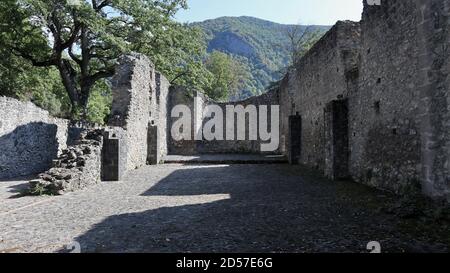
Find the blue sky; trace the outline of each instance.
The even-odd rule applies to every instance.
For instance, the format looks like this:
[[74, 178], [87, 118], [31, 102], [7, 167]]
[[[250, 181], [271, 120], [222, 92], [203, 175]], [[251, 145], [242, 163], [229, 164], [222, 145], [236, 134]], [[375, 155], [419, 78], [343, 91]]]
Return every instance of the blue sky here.
[[299, 24], [333, 25], [337, 20], [349, 20], [360, 21], [363, 5], [363, 0], [188, 0], [189, 9], [178, 13], [176, 17], [180, 22], [195, 22], [225, 16], [251, 16], [275, 22], [287, 24]]

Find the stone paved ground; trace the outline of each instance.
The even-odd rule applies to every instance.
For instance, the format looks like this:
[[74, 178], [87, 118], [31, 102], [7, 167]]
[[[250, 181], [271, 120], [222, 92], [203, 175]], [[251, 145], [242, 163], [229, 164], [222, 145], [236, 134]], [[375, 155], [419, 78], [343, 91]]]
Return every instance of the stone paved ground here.
[[167, 163], [174, 164], [196, 163], [203, 164], [280, 164], [287, 163], [287, 158], [281, 155], [265, 155], [243, 154], [204, 154], [206, 155], [190, 156], [172, 155], [168, 155], [163, 158], [163, 161]]
[[103, 183], [86, 190], [59, 197], [29, 197], [15, 198], [24, 181], [0, 182], [0, 252], [39, 252], [64, 251], [64, 245], [76, 241], [80, 243], [83, 252], [365, 252], [368, 241], [379, 241], [386, 252], [443, 252], [449, 250], [449, 230], [439, 223], [421, 219], [401, 219], [385, 210], [394, 200], [393, 196], [350, 182], [333, 182], [317, 177], [301, 168], [284, 165], [166, 165], [145, 167], [129, 174], [123, 183]]

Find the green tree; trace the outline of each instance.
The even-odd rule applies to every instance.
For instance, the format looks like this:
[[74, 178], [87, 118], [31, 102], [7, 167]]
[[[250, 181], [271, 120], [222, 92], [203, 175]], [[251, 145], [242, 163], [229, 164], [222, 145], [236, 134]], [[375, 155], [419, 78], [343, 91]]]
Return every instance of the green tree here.
[[205, 67], [203, 63], [207, 57], [206, 48], [207, 47], [203, 31], [199, 28], [194, 28], [184, 24], [180, 24], [174, 21], [168, 21], [165, 30], [150, 39], [140, 39], [133, 44], [133, 51], [140, 52], [150, 56], [155, 65], [162, 74], [166, 76], [171, 84], [176, 85], [184, 86], [192, 90], [206, 89], [211, 83], [212, 79], [212, 75]]
[[72, 0], [3, 0], [0, 5], [1, 12], [0, 21], [0, 47], [10, 51], [16, 56], [28, 61], [34, 67], [53, 67], [58, 71], [71, 105], [72, 116], [81, 111], [84, 118], [88, 116], [88, 110], [93, 104], [89, 105], [89, 98], [96, 85], [113, 75], [117, 59], [121, 54], [132, 51], [136, 51], [148, 54], [162, 71], [173, 77], [174, 82], [190, 82], [201, 85], [207, 83], [208, 79], [192, 76], [203, 69], [196, 63], [201, 57], [202, 45], [198, 43], [199, 39], [195, 35], [189, 36], [185, 27], [174, 22], [173, 16], [181, 8], [186, 8], [186, 0]]
[[61, 83], [58, 71], [54, 68], [38, 68], [34, 67], [22, 59], [13, 55], [4, 48], [0, 48], [0, 95], [14, 97], [21, 100], [30, 101], [43, 108], [49, 111], [52, 115], [62, 117], [69, 117], [70, 102], [66, 92]]
[[239, 92], [246, 82], [249, 77], [249, 73], [247, 67], [232, 57], [222, 52], [217, 51], [213, 51], [209, 56], [206, 62], [206, 68], [212, 73], [213, 77], [211, 85], [205, 89], [205, 93], [211, 98], [219, 101], [231, 98]]
[[107, 122], [107, 118], [109, 117], [110, 111], [112, 104], [112, 99], [111, 88], [106, 80], [99, 80], [94, 86], [91, 93], [87, 107], [87, 120], [94, 123], [103, 124]]

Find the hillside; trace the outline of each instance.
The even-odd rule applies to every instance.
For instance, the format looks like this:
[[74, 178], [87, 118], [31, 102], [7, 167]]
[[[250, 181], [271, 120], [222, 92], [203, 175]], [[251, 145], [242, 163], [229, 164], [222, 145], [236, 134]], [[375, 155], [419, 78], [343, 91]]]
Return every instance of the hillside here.
[[[287, 35], [289, 29], [293, 28], [293, 25], [285, 25], [250, 17], [223, 17], [192, 24], [203, 29], [206, 34], [206, 38], [208, 43], [208, 51], [218, 50], [234, 56], [242, 62], [246, 64], [251, 74], [252, 78], [247, 82], [246, 87], [242, 92], [239, 99], [245, 98], [263, 92], [270, 83], [279, 80], [282, 75], [282, 71], [289, 64], [289, 39]], [[316, 29], [324, 32], [330, 28], [327, 26], [315, 26]]]

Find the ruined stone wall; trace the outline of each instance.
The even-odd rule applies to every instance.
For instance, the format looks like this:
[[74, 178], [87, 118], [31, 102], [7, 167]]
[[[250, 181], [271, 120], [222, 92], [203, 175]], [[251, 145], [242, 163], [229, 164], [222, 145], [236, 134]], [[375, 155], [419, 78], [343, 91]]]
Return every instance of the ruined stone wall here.
[[[290, 72], [282, 82], [280, 89], [283, 135], [288, 136], [288, 117], [297, 113], [302, 116], [302, 143], [301, 162], [309, 166], [318, 168], [331, 178], [335, 178], [336, 166], [347, 164], [348, 176], [359, 182], [400, 193], [421, 189], [428, 195], [434, 197], [448, 197], [450, 184], [449, 169], [449, 91], [448, 80], [449, 64], [449, 2], [444, 0], [423, 1], [401, 0], [383, 0], [380, 6], [370, 6], [365, 3], [362, 23], [340, 22], [327, 33], [302, 60], [295, 70]], [[338, 104], [347, 112], [347, 129], [347, 136], [338, 141], [347, 142], [348, 148], [340, 151], [349, 157], [336, 158], [336, 117], [331, 114]], [[283, 153], [289, 153], [288, 139], [283, 139]]]
[[[261, 140], [258, 132], [258, 140], [249, 140], [241, 141], [237, 140], [233, 141], [211, 141], [204, 143], [201, 147], [202, 149], [202, 153], [226, 153], [271, 154], [281, 154], [280, 148], [270, 152], [265, 152], [261, 151], [261, 145], [264, 143], [268, 144], [268, 141], [263, 141]], [[251, 105], [256, 106], [258, 114], [257, 127], [258, 131], [260, 126], [259, 120], [261, 117], [260, 112], [260, 106], [267, 106], [268, 111], [267, 114], [267, 123], [268, 129], [272, 128], [271, 117], [271, 106], [279, 106], [279, 90], [273, 89], [264, 94], [241, 101], [236, 102], [218, 103], [209, 100], [208, 104], [216, 104], [220, 106], [224, 114], [224, 125], [226, 128], [226, 109], [227, 105], [237, 106], [241, 105], [244, 107]], [[248, 115], [246, 118], [246, 126], [245, 130], [246, 134], [246, 139], [249, 139], [249, 128], [250, 121]], [[235, 114], [235, 139], [237, 139], [237, 117]], [[277, 129], [281, 135], [280, 126]]]
[[113, 86], [112, 90], [113, 96], [113, 101], [111, 113], [111, 118], [107, 125], [114, 127], [119, 127], [125, 130], [121, 140], [121, 146], [125, 146], [126, 154], [121, 156], [122, 160], [126, 160], [125, 164], [127, 170], [135, 169], [144, 166], [147, 162], [148, 141], [147, 137], [149, 126], [153, 100], [152, 95], [155, 90], [155, 73], [154, 66], [146, 56], [137, 54], [131, 54], [121, 58], [116, 74], [113, 78]]
[[450, 5], [449, 1], [433, 0], [416, 0], [417, 39], [419, 50], [418, 62], [421, 69], [416, 78], [421, 101], [419, 109], [421, 137], [422, 165], [422, 182], [424, 192], [430, 196], [445, 197], [450, 201], [450, 85], [450, 79], [449, 75], [450, 67]]
[[[190, 94], [186, 88], [178, 86], [171, 88], [169, 94], [169, 105], [170, 111], [166, 114], [168, 114], [168, 120], [167, 124], [168, 132], [168, 153], [172, 155], [190, 155], [197, 154], [197, 143], [193, 140], [194, 136], [194, 100], [193, 96], [197, 96], [200, 104], [202, 108], [204, 107], [206, 98], [200, 93], [195, 92], [194, 94]], [[171, 129], [174, 123], [178, 118], [173, 118], [171, 112], [173, 108], [178, 105], [185, 105], [190, 109], [191, 113], [191, 140], [187, 140], [175, 141], [174, 135], [172, 134]]]
[[[169, 111], [168, 129], [169, 137], [168, 141], [170, 154], [183, 155], [214, 154], [241, 153], [239, 154], [261, 154], [261, 143], [267, 143], [260, 140], [249, 140], [249, 118], [247, 114], [246, 118], [246, 140], [237, 140], [237, 118], [235, 115], [235, 140], [226, 140], [226, 108], [228, 105], [233, 106], [241, 105], [246, 108], [249, 105], [255, 105], [258, 112], [261, 105], [268, 106], [268, 127], [271, 128], [271, 105], [279, 105], [279, 101], [278, 90], [272, 90], [260, 96], [250, 98], [246, 100], [238, 102], [218, 103], [208, 98], [199, 92], [197, 92], [193, 95], [183, 88], [178, 87], [171, 90], [169, 99], [171, 109], [177, 105], [184, 105], [188, 106], [192, 114], [191, 119], [192, 128], [191, 129], [192, 136], [190, 140], [175, 141], [171, 133], [172, 124], [179, 118], [171, 118]], [[202, 117], [202, 114], [208, 105], [217, 105], [222, 109], [223, 115], [223, 124], [224, 128], [223, 135], [223, 140], [215, 140], [211, 141], [203, 140], [194, 140], [195, 131], [194, 124], [195, 113], [194, 108], [194, 97], [196, 96], [198, 100], [198, 114], [201, 120], [201, 129], [211, 119]], [[281, 150], [277, 149], [276, 151], [268, 152], [268, 154], [279, 154]]]
[[158, 73], [156, 78], [157, 88], [157, 107], [158, 105], [157, 111], [158, 115], [157, 120], [159, 135], [161, 142], [159, 152], [160, 156], [167, 155], [168, 151], [168, 146], [167, 141], [168, 131], [167, 122], [168, 124], [169, 101], [170, 82], [162, 74]]
[[[365, 6], [362, 23], [362, 40], [360, 74], [358, 90], [359, 94], [352, 105], [354, 114], [351, 122], [359, 132], [352, 142], [352, 174], [355, 179], [367, 184], [392, 190], [399, 193], [416, 189], [421, 189], [431, 196], [445, 195], [450, 183], [448, 175], [448, 144], [445, 139], [449, 131], [447, 126], [447, 133], [443, 133], [448, 122], [448, 87], [444, 83], [444, 79], [438, 79], [438, 74], [448, 73], [448, 55], [436, 56], [431, 47], [439, 48], [448, 46], [448, 35], [437, 40], [432, 39], [436, 32], [448, 33], [448, 13], [449, 9], [447, 1], [407, 1], [391, 0], [383, 2], [381, 6]], [[426, 154], [431, 152], [434, 156], [433, 160]], [[435, 67], [436, 63], [442, 64], [439, 68]], [[436, 20], [435, 16], [442, 17]]]
[[168, 132], [167, 125], [168, 127], [169, 95], [170, 83], [163, 75], [157, 72], [156, 74], [155, 83], [156, 89], [153, 95], [152, 111], [151, 116], [151, 123], [148, 141], [149, 142], [148, 163], [153, 164], [157, 164], [161, 163], [163, 156], [168, 154], [168, 149], [167, 138]]
[[47, 111], [41, 109], [30, 102], [22, 102], [12, 98], [0, 97], [0, 179], [10, 178], [38, 173], [46, 170], [51, 167], [52, 162], [66, 147], [69, 121], [52, 117]]
[[327, 104], [332, 101], [347, 98], [352, 90], [352, 82], [356, 76], [355, 72], [359, 43], [359, 24], [352, 22], [338, 22], [307, 54], [300, 62], [282, 81], [280, 89], [282, 141], [283, 151], [287, 153], [288, 140], [285, 138], [288, 134], [288, 116], [299, 114], [302, 118], [302, 132], [301, 136], [302, 142], [300, 162], [305, 165], [323, 170], [326, 170], [326, 154], [325, 150], [327, 141], [325, 127], [324, 111]]
[[110, 126], [111, 134], [118, 138], [120, 143], [120, 165], [126, 165], [125, 170], [132, 170], [143, 166], [147, 164], [156, 164], [160, 163], [162, 156], [167, 154], [166, 130], [167, 126], [167, 99], [170, 85], [167, 79], [155, 70], [154, 66], [146, 56], [141, 54], [131, 54], [121, 58], [116, 74], [113, 78], [113, 103], [112, 107], [111, 118], [108, 124]]
[[390, 189], [396, 192], [402, 192], [405, 188], [419, 186], [420, 160], [420, 138], [418, 112], [420, 101], [415, 82], [415, 76], [419, 68], [417, 58], [418, 54], [416, 22], [414, 15], [414, 4], [410, 1], [383, 1], [381, 6], [365, 6], [362, 23], [362, 39], [360, 71], [358, 94], [351, 99], [350, 107], [351, 115], [350, 122], [355, 129], [356, 134], [352, 136], [351, 147], [351, 173], [354, 180], [374, 186]]
[[38, 179], [30, 181], [29, 194], [41, 195], [44, 194], [59, 195], [83, 189], [90, 186], [100, 183], [101, 179], [102, 157], [103, 133], [104, 129], [86, 129], [81, 132], [76, 141], [70, 146], [65, 149], [57, 159], [53, 160], [52, 169], [38, 175]]

